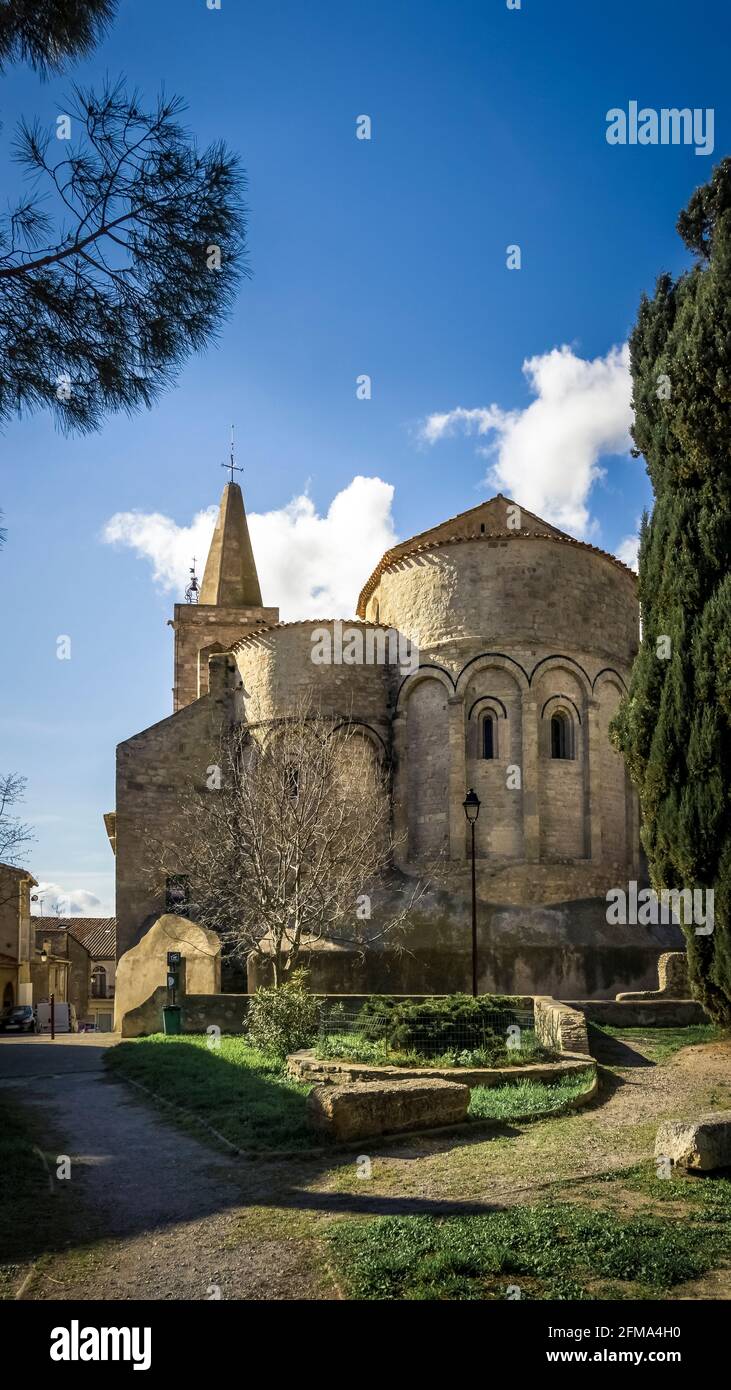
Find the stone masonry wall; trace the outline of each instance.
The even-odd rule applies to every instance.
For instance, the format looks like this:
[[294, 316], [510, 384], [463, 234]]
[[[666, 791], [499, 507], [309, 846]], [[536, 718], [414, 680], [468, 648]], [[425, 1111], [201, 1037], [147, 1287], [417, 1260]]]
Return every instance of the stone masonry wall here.
[[[151, 924], [166, 909], [164, 876], [156, 863], [159, 857], [158, 842], [170, 843], [170, 824], [174, 818], [180, 795], [191, 781], [205, 786], [206, 770], [214, 760], [222, 726], [232, 717], [235, 668], [231, 657], [216, 657], [217, 683], [209, 694], [118, 746], [117, 753], [116, 888], [118, 957], [135, 944]], [[174, 872], [185, 873], [187, 865], [180, 863]]]
[[485, 538], [449, 543], [399, 561], [382, 575], [378, 591], [380, 623], [396, 627], [417, 640], [422, 651], [434, 650], [442, 643], [479, 635], [485, 649], [504, 650], [506, 640], [511, 646], [541, 644], [570, 654], [576, 647], [607, 659], [608, 664], [631, 662], [639, 640], [635, 577], [609, 559], [588, 549], [541, 537], [515, 535], [508, 540]]

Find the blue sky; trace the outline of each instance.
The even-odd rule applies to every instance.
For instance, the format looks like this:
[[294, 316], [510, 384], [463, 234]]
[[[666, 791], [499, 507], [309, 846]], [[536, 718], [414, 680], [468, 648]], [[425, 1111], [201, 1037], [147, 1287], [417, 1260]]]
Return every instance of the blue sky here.
[[[222, 0], [219, 12], [199, 0], [122, 0], [117, 22], [91, 59], [46, 84], [19, 66], [0, 79], [0, 169], [9, 195], [19, 180], [8, 156], [13, 127], [20, 113], [54, 124], [73, 79], [92, 84], [122, 73], [152, 101], [162, 83], [188, 100], [188, 123], [202, 145], [220, 137], [241, 154], [249, 179], [251, 281], [245, 284], [217, 345], [187, 364], [177, 384], [148, 414], [110, 420], [96, 436], [65, 439], [40, 415], [14, 423], [0, 440], [7, 545], [0, 560], [4, 653], [0, 765], [29, 777], [25, 814], [38, 827], [29, 867], [98, 912], [112, 908], [113, 863], [100, 816], [114, 805], [115, 743], [171, 712], [172, 634], [166, 625], [193, 547], [199, 555], [221, 487], [230, 422], [234, 420], [265, 603], [282, 605], [283, 616], [351, 611], [357, 589], [392, 536], [407, 537], [501, 489], [606, 548], [624, 553], [650, 495], [642, 463], [626, 455], [626, 368], [620, 355], [642, 294], [663, 268], [677, 273], [687, 262], [673, 227], [679, 210], [728, 149], [728, 57], [731, 22], [726, 0], [613, 0], [524, 0], [519, 11], [500, 0], [371, 0], [364, 7], [351, 0]], [[687, 146], [613, 147], [606, 142], [606, 112], [632, 100], [648, 107], [709, 107], [715, 110], [715, 151], [705, 158]], [[356, 117], [371, 116], [372, 140], [356, 140]], [[356, 399], [356, 377], [371, 375], [372, 399]], [[507, 246], [521, 246], [521, 270], [506, 269]], [[71, 660], [57, 660], [57, 638], [71, 637]], [[117, 545], [103, 538], [113, 516]], [[156, 580], [150, 552], [159, 546]]]

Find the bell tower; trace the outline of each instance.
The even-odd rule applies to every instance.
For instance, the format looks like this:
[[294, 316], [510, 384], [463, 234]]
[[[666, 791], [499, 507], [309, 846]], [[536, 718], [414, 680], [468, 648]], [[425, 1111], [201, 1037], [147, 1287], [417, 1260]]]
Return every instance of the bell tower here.
[[279, 609], [264, 607], [246, 517], [242, 489], [233, 479], [235, 468], [232, 451], [230, 464], [231, 478], [224, 486], [217, 520], [200, 588], [194, 578], [187, 590], [188, 602], [175, 604], [173, 624], [175, 635], [174, 677], [174, 708], [175, 712], [208, 692], [208, 658], [212, 653], [229, 651], [248, 632], [261, 625], [278, 623]]

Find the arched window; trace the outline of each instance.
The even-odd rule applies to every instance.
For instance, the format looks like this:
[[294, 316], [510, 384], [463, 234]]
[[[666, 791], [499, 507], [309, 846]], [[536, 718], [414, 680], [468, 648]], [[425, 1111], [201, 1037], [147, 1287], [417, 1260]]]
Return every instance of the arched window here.
[[102, 966], [98, 966], [93, 968], [91, 981], [92, 987], [92, 998], [106, 998], [107, 993], [106, 988], [106, 969]]
[[487, 711], [483, 716], [482, 725], [482, 758], [491, 760], [497, 758], [497, 728], [495, 715], [491, 711]]
[[558, 710], [551, 717], [550, 731], [551, 735], [551, 758], [564, 760], [573, 758], [573, 730], [571, 721], [567, 713], [562, 710]]

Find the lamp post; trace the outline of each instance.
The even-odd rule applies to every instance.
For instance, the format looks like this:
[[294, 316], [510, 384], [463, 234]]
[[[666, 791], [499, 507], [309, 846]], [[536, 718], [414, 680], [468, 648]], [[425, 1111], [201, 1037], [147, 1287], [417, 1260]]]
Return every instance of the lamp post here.
[[475, 826], [479, 813], [481, 802], [474, 790], [470, 789], [463, 803], [466, 818], [471, 828], [471, 875], [472, 897], [472, 994], [476, 999], [478, 992], [477, 941], [476, 875], [475, 866]]

